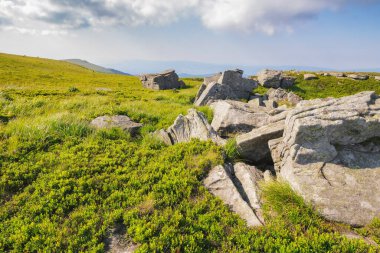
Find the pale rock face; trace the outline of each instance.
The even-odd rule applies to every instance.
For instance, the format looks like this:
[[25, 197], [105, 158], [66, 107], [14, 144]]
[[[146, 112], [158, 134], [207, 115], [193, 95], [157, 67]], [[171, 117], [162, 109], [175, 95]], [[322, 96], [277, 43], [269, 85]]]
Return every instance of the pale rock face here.
[[320, 99], [309, 101], [303, 101], [293, 110], [289, 113], [286, 119], [283, 137], [269, 142], [277, 175], [289, 182], [293, 189], [314, 205], [317, 209], [326, 219], [346, 223], [355, 226], [362, 226], [367, 224], [375, 217], [380, 215], [380, 99], [372, 92], [364, 92], [356, 95], [337, 99]]
[[214, 195], [218, 197], [244, 220], [246, 221], [248, 226], [262, 226], [264, 223], [261, 213], [261, 208], [260, 191], [258, 182], [263, 179], [262, 172], [252, 166], [247, 165], [243, 163], [238, 163], [233, 166], [232, 164], [220, 165], [212, 169], [207, 177], [203, 182], [206, 188]]
[[366, 80], [370, 77], [367, 75], [351, 74], [350, 74], [346, 77], [353, 79], [354, 80]]
[[375, 80], [380, 81], [380, 76], [375, 76], [375, 78], [374, 76]]
[[314, 74], [304, 74], [304, 80], [310, 80], [317, 79], [317, 76]]
[[257, 82], [253, 80], [249, 79], [243, 78], [243, 71], [239, 70], [230, 70], [219, 73], [214, 76], [205, 78], [204, 83], [200, 88], [196, 97], [194, 104], [197, 106], [201, 106], [209, 104], [217, 100], [239, 100], [244, 99], [248, 100], [252, 92], [257, 86]]
[[135, 134], [142, 126], [142, 124], [134, 122], [127, 116], [123, 115], [117, 115], [115, 116], [102, 116], [98, 117], [91, 121], [90, 125], [96, 128], [101, 129], [120, 128], [125, 131], [132, 133], [130, 134]]
[[282, 75], [282, 71], [272, 70], [267, 69], [260, 71], [257, 76], [259, 77], [258, 78], [259, 84], [265, 87], [270, 88], [279, 88], [281, 85]]
[[271, 89], [273, 88], [269, 89], [267, 93], [269, 101], [270, 100], [272, 100], [278, 103], [284, 103], [294, 106], [299, 103], [302, 99], [302, 98], [292, 92], [288, 92], [283, 89], [279, 88], [280, 89]]
[[147, 88], [157, 90], [178, 89], [184, 87], [185, 85], [183, 81], [180, 81], [178, 76], [175, 72], [174, 70], [168, 70], [161, 73], [155, 74], [148, 74], [142, 75], [141, 74], [140, 79], [144, 87]]
[[173, 144], [185, 142], [189, 142], [193, 139], [198, 139], [204, 141], [210, 140], [219, 145], [224, 145], [226, 141], [221, 138], [208, 122], [204, 114], [193, 109], [189, 109], [187, 116], [179, 115], [173, 125], [169, 127], [166, 131], [164, 130], [156, 131], [155, 136], [160, 139], [164, 142], [168, 144]]

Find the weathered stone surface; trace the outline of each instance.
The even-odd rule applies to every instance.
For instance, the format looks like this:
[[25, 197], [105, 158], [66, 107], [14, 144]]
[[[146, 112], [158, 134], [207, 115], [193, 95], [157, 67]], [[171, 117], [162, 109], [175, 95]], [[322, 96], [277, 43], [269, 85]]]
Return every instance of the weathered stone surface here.
[[171, 145], [174, 144], [169, 133], [163, 129], [161, 129], [156, 131], [153, 133], [153, 137], [154, 136], [163, 142], [167, 145]]
[[279, 88], [281, 85], [282, 75], [282, 71], [272, 70], [266, 69], [261, 71], [257, 74], [258, 80], [260, 85], [269, 88]]
[[237, 101], [227, 100], [220, 100], [211, 104], [211, 108], [213, 109], [214, 115], [211, 125], [219, 134], [223, 136], [227, 136], [231, 133], [244, 133], [249, 132], [253, 129], [264, 125], [268, 123], [270, 115], [266, 112], [264, 107], [259, 108], [251, 105], [252, 104]]
[[173, 125], [168, 128], [167, 131], [161, 130], [155, 133], [155, 136], [163, 141], [168, 144], [172, 144], [184, 142], [190, 142], [192, 138], [199, 139], [205, 141], [210, 140], [214, 142], [219, 145], [224, 145], [226, 141], [221, 138], [208, 122], [204, 114], [193, 109], [189, 109], [187, 116], [179, 115]]
[[205, 78], [204, 84], [200, 87], [194, 103], [196, 106], [200, 106], [209, 104], [217, 100], [224, 100], [228, 99], [232, 100], [249, 99], [251, 92], [252, 94], [253, 89], [257, 87], [257, 82], [253, 80], [249, 79], [243, 78], [243, 71], [239, 70], [229, 70], [222, 73], [209, 78]]
[[140, 76], [140, 79], [144, 87], [147, 88], [156, 90], [177, 89], [181, 88], [185, 86], [183, 81], [180, 81], [177, 74], [176, 74], [174, 70], [168, 70], [161, 73], [155, 74], [145, 74]]
[[366, 80], [370, 77], [367, 75], [351, 74], [347, 75], [348, 78], [355, 80]]
[[304, 80], [310, 80], [317, 79], [317, 76], [314, 74], [304, 74]]
[[259, 194], [258, 181], [262, 179], [262, 174], [254, 167], [240, 163], [233, 166], [231, 164], [221, 165], [214, 168], [210, 171], [208, 176], [204, 181], [204, 185], [208, 188], [211, 193], [223, 200], [224, 203], [231, 207], [232, 211], [236, 212], [242, 219], [246, 220], [248, 226], [259, 226], [263, 225], [263, 221], [261, 217], [259, 217], [261, 212], [260, 209], [261, 208]]
[[303, 101], [287, 115], [283, 138], [268, 142], [272, 149], [272, 156], [276, 166], [277, 173], [308, 201], [314, 204], [317, 209], [327, 219], [350, 224], [354, 226], [363, 226], [380, 214], [380, 99], [372, 92], [364, 92], [356, 95], [337, 99], [320, 99], [309, 101]]
[[291, 105], [289, 106], [294, 106], [299, 103], [302, 99], [302, 98], [292, 92], [288, 92], [283, 89], [279, 88], [280, 89], [276, 89], [270, 88], [267, 93], [269, 101], [270, 100], [272, 100], [278, 103], [279, 104], [281, 103]]
[[98, 117], [91, 121], [90, 125], [94, 126], [95, 128], [99, 128], [99, 129], [103, 128], [107, 129], [112, 128], [120, 128], [131, 133], [131, 134], [135, 134], [142, 126], [142, 124], [134, 122], [127, 116], [123, 115], [117, 115], [115, 116], [102, 116]]
[[278, 107], [278, 103], [275, 101], [271, 99], [267, 99], [269, 100], [264, 100], [264, 102], [263, 102], [266, 108], [272, 109], [271, 110], [276, 108]]
[[330, 72], [329, 74], [332, 76], [339, 78], [342, 78], [346, 76], [345, 73], [339, 72]]
[[375, 76], [375, 78], [374, 76], [375, 80], [380, 81], [380, 76]]
[[276, 139], [282, 136], [284, 129], [284, 121], [280, 120], [257, 129], [255, 129], [248, 133], [240, 135], [236, 137], [237, 146], [240, 156], [247, 160], [255, 162], [259, 162], [265, 160], [270, 159], [270, 152], [268, 144], [269, 140]]

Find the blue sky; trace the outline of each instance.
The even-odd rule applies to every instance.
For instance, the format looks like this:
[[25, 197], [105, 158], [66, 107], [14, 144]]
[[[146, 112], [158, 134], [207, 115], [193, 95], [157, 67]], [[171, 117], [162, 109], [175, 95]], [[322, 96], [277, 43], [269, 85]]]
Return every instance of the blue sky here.
[[10, 53], [44, 57], [57, 59], [74, 58], [85, 59], [94, 63], [135, 73], [154, 71], [168, 67], [178, 68], [179, 72], [202, 74], [215, 72], [218, 68], [241, 67], [250, 73], [261, 67], [315, 67], [323, 69], [356, 70], [380, 69], [380, 1], [328, 0], [184, 0], [168, 0], [164, 1], [148, 0], [0, 0], [0, 51]]

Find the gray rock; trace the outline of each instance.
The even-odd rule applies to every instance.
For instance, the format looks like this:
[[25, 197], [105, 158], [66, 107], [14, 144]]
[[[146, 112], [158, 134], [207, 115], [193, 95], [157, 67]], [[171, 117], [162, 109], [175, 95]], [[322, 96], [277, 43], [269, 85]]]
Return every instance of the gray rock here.
[[374, 76], [375, 80], [380, 81], [380, 76], [375, 76], [375, 78]]
[[130, 132], [132, 134], [136, 134], [138, 130], [142, 127], [142, 124], [134, 122], [127, 116], [123, 115], [117, 115], [115, 116], [101, 116], [96, 118], [90, 122], [90, 125], [96, 128], [100, 129], [105, 128], [103, 129], [117, 128], [121, 128], [122, 130]]
[[356, 95], [337, 99], [320, 99], [309, 101], [301, 101], [294, 110], [290, 111], [286, 119], [284, 134], [282, 139], [269, 141], [272, 151], [272, 156], [276, 166], [277, 175], [288, 182], [294, 190], [315, 206], [326, 219], [346, 223], [355, 226], [362, 226], [367, 224], [375, 217], [380, 217], [380, 99], [372, 92], [364, 92]]
[[370, 77], [367, 75], [351, 74], [347, 75], [348, 78], [355, 80], [366, 80]]
[[280, 89], [274, 89], [272, 88], [267, 91], [268, 99], [277, 102], [278, 104], [280, 103], [287, 104], [291, 106], [294, 106], [299, 103], [302, 99], [302, 98], [292, 92], [288, 92], [283, 89], [279, 88]]
[[330, 72], [329, 75], [334, 77], [341, 78], [345, 77], [346, 76], [345, 73], [339, 72]]
[[221, 138], [208, 122], [204, 114], [193, 109], [189, 109], [187, 116], [179, 115], [173, 125], [168, 128], [167, 131], [161, 130], [155, 133], [155, 136], [163, 141], [168, 144], [173, 144], [185, 142], [189, 142], [193, 139], [198, 139], [204, 141], [210, 140], [219, 145], [223, 145], [227, 142]]
[[314, 74], [304, 74], [304, 80], [310, 80], [317, 79], [317, 76]]
[[175, 72], [174, 70], [168, 70], [158, 74], [145, 74], [140, 76], [140, 79], [144, 87], [147, 88], [157, 90], [177, 89], [181, 88], [185, 86], [184, 82], [179, 80], [178, 76]]
[[248, 101], [248, 103], [249, 105], [254, 107], [257, 108], [264, 106], [265, 106], [263, 97], [255, 97], [257, 98], [253, 98]]
[[277, 108], [278, 107], [278, 103], [276, 101], [269, 99], [267, 100], [266, 100], [263, 102], [266, 108], [273, 109]]
[[249, 132], [253, 129], [264, 125], [268, 123], [270, 116], [264, 109], [260, 109], [248, 103], [241, 102], [237, 101], [227, 100], [220, 100], [215, 102], [210, 105], [213, 110], [214, 114], [213, 120], [211, 126], [222, 136], [227, 136], [232, 133], [245, 133]]
[[170, 134], [163, 129], [159, 130], [158, 130], [153, 133], [153, 137], [154, 136], [163, 142], [167, 145], [171, 145], [174, 144], [171, 138]]
[[281, 85], [282, 75], [282, 71], [272, 70], [267, 69], [260, 71], [257, 76], [260, 85], [269, 88], [279, 88]]
[[246, 79], [242, 77], [243, 71], [239, 70], [229, 70], [219, 74], [205, 79], [204, 84], [200, 88], [196, 97], [194, 104], [197, 106], [201, 106], [209, 104], [217, 100], [224, 100], [228, 99], [233, 100], [249, 99], [251, 92], [252, 94], [253, 89], [257, 87], [257, 82], [250, 79]]
[[254, 167], [239, 163], [234, 166], [227, 164], [223, 166], [220, 165], [212, 169], [207, 177], [203, 182], [206, 188], [214, 195], [218, 197], [227, 205], [231, 207], [232, 211], [236, 212], [240, 217], [246, 221], [248, 226], [262, 226], [263, 222], [262, 217], [259, 217], [261, 212], [260, 196], [258, 186], [258, 181], [262, 179], [262, 174]]
[[292, 87], [295, 83], [296, 79], [295, 77], [287, 76], [283, 76], [281, 80], [281, 83], [280, 87], [285, 89], [288, 88]]
[[273, 139], [276, 139], [282, 136], [284, 129], [284, 121], [280, 120], [257, 129], [255, 129], [248, 133], [240, 135], [236, 137], [237, 148], [241, 157], [250, 161], [257, 162], [270, 159], [270, 150], [267, 142]]

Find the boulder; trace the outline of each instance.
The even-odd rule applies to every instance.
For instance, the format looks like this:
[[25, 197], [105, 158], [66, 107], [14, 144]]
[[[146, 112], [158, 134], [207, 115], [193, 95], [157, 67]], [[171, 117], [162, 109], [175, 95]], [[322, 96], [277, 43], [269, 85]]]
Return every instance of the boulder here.
[[226, 141], [221, 138], [208, 122], [204, 114], [193, 109], [189, 109], [187, 116], [179, 115], [173, 125], [166, 130], [155, 131], [155, 136], [163, 141], [168, 144], [173, 144], [185, 142], [190, 142], [192, 138], [199, 139], [205, 141], [210, 140], [219, 145], [224, 145]]
[[230, 164], [222, 165], [217, 166], [210, 171], [207, 177], [203, 182], [206, 188], [214, 195], [218, 197], [227, 205], [231, 207], [232, 211], [236, 212], [240, 217], [246, 221], [248, 226], [262, 226], [264, 223], [261, 214], [261, 207], [259, 190], [258, 185], [258, 181], [263, 179], [262, 173], [254, 167], [241, 163], [239, 163], [234, 166]]
[[345, 77], [346, 76], [345, 73], [339, 72], [330, 72], [329, 75], [334, 77], [341, 78]]
[[204, 84], [200, 88], [196, 97], [194, 104], [197, 106], [201, 106], [209, 104], [217, 100], [224, 100], [228, 99], [233, 100], [239, 100], [244, 99], [248, 100], [252, 92], [257, 86], [257, 82], [253, 80], [249, 79], [243, 78], [243, 70], [229, 70], [222, 73], [220, 73], [212, 77], [205, 78]]
[[279, 138], [283, 135], [284, 127], [284, 120], [279, 120], [259, 128], [255, 129], [248, 133], [236, 136], [236, 140], [237, 148], [240, 156], [245, 159], [254, 162], [259, 162], [266, 161], [271, 159], [270, 155], [271, 153], [268, 144], [270, 140]]
[[380, 76], [376, 76], [373, 78], [377, 81], [380, 81]]
[[249, 132], [253, 129], [264, 125], [268, 123], [270, 115], [265, 111], [265, 107], [257, 107], [251, 104], [238, 101], [226, 100], [220, 100], [215, 102], [210, 105], [213, 110], [214, 114], [213, 120], [211, 126], [222, 136], [227, 136], [232, 133], [245, 133]]
[[317, 79], [317, 76], [314, 74], [304, 74], [304, 80], [310, 80]]
[[272, 88], [267, 91], [267, 93], [268, 99], [276, 102], [279, 104], [287, 104], [291, 106], [294, 106], [299, 103], [302, 99], [302, 98], [292, 92], [288, 92], [283, 89], [279, 88], [280, 89], [274, 89]]
[[268, 88], [279, 88], [281, 85], [282, 75], [282, 71], [272, 70], [267, 69], [260, 71], [257, 75], [258, 80], [260, 85], [265, 87]]
[[288, 115], [286, 119], [283, 138], [269, 141], [277, 173], [285, 181], [308, 202], [312, 203], [316, 208], [326, 219], [349, 224], [353, 226], [363, 226], [367, 224], [375, 217], [380, 217], [380, 98], [373, 92], [363, 92], [356, 95], [337, 99], [321, 99], [300, 102]]
[[96, 118], [90, 122], [90, 125], [96, 128], [100, 129], [121, 128], [122, 130], [130, 132], [132, 134], [136, 134], [138, 131], [142, 126], [142, 124], [134, 122], [127, 116], [123, 115], [118, 115], [114, 116], [101, 116]]
[[370, 77], [367, 75], [351, 74], [347, 75], [348, 78], [355, 80], [366, 80]]
[[169, 70], [156, 74], [145, 74], [140, 76], [140, 79], [144, 87], [147, 88], [157, 90], [178, 89], [184, 87], [185, 85], [183, 81], [180, 81], [178, 76], [175, 72], [174, 70]]
[[295, 83], [296, 79], [295, 77], [287, 76], [283, 76], [281, 80], [281, 83], [280, 87], [285, 89], [288, 88], [292, 87]]

